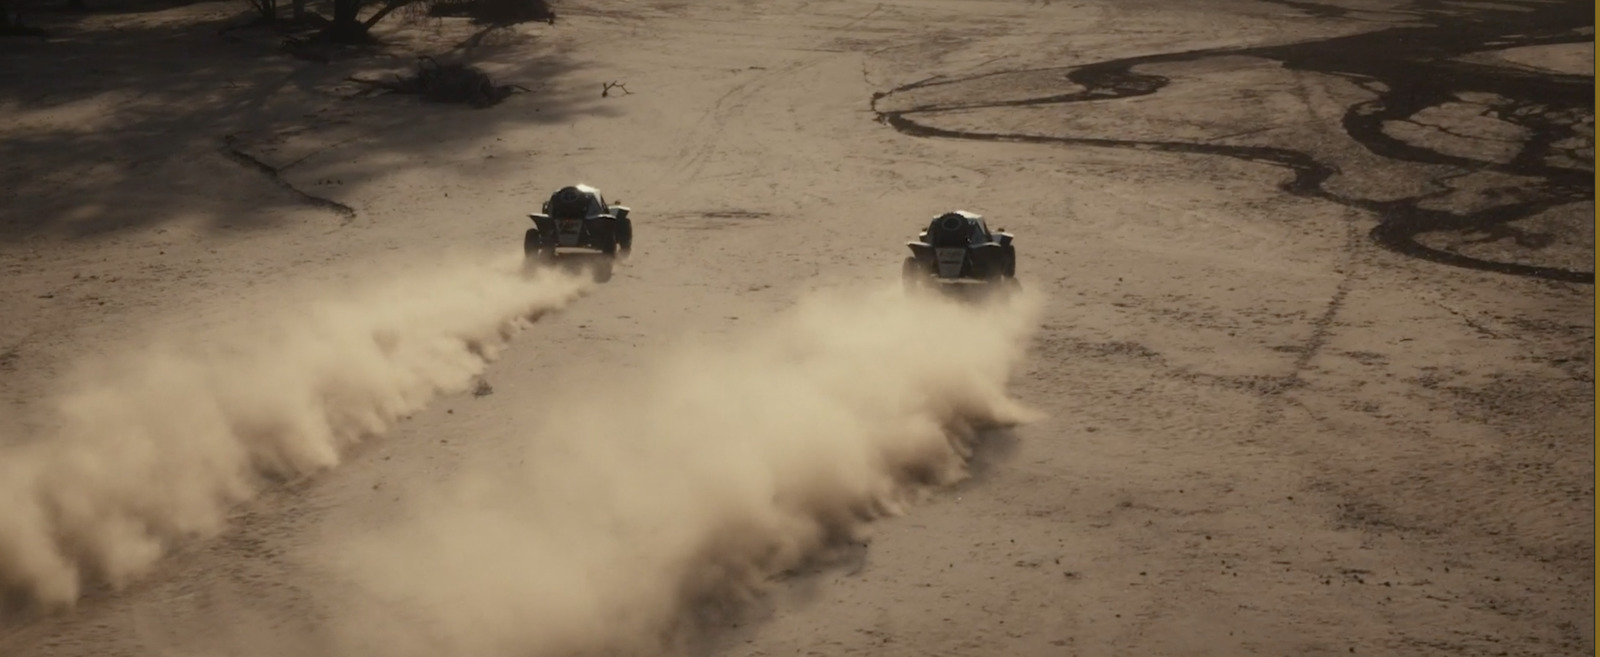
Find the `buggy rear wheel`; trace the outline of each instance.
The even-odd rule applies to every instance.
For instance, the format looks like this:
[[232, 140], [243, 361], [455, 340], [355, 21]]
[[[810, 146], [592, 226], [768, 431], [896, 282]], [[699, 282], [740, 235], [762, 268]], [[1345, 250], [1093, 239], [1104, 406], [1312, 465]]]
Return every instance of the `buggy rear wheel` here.
[[602, 230], [595, 232], [599, 234], [591, 233], [593, 241], [593, 246], [606, 256], [613, 257], [617, 254], [618, 241], [617, 226], [613, 225]]
[[536, 227], [525, 231], [524, 248], [525, 261], [549, 262], [555, 259], [555, 246], [544, 246], [542, 236]]
[[617, 252], [620, 257], [625, 258], [629, 256], [631, 252], [632, 238], [633, 234], [631, 220], [626, 217], [618, 218], [615, 228], [615, 244]]
[[540, 248], [540, 239], [537, 229], [531, 228], [525, 232], [524, 247], [524, 251], [525, 257], [531, 258], [535, 256]]

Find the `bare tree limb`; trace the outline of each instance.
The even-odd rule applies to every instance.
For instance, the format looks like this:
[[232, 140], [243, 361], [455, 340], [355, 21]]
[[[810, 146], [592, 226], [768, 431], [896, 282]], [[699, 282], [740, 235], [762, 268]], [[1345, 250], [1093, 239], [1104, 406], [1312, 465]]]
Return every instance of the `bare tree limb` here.
[[416, 0], [391, 0], [376, 13], [363, 22], [364, 29], [370, 29], [390, 13], [407, 5]]

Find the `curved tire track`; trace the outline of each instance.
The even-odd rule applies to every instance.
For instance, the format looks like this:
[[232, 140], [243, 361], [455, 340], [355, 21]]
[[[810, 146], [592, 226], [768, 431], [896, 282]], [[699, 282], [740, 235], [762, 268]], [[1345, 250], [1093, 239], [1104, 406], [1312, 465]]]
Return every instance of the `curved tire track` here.
[[[1395, 28], [1337, 38], [1278, 46], [1208, 49], [1125, 58], [1076, 67], [1026, 69], [919, 81], [874, 94], [871, 105], [879, 121], [906, 135], [922, 137], [1088, 146], [1214, 155], [1275, 165], [1291, 170], [1295, 177], [1279, 187], [1293, 195], [1325, 200], [1376, 214], [1381, 222], [1368, 235], [1379, 244], [1398, 253], [1451, 266], [1541, 279], [1594, 285], [1594, 272], [1484, 259], [1427, 246], [1417, 240], [1420, 234], [1443, 231], [1477, 232], [1524, 241], [1524, 234], [1509, 223], [1564, 204], [1594, 200], [1594, 173], [1544, 164], [1565, 125], [1550, 117], [1561, 112], [1587, 112], [1592, 116], [1593, 78], [1453, 63], [1450, 58], [1479, 50], [1589, 41], [1572, 29], [1593, 23], [1592, 4], [1571, 2], [1556, 6], [1538, 5], [1525, 12], [1479, 10], [1470, 13], [1425, 0], [1415, 5], [1433, 20], [1431, 26]], [[1540, 178], [1544, 183], [1528, 188], [1530, 199], [1460, 214], [1421, 206], [1435, 194], [1385, 201], [1344, 197], [1323, 188], [1338, 169], [1305, 152], [1279, 147], [1221, 145], [1174, 141], [990, 133], [939, 128], [916, 120], [915, 115], [950, 111], [1072, 103], [1129, 98], [1157, 93], [1170, 82], [1166, 77], [1133, 72], [1140, 65], [1194, 61], [1219, 56], [1245, 56], [1276, 60], [1286, 68], [1349, 78], [1376, 90], [1377, 98], [1347, 107], [1341, 125], [1350, 137], [1376, 155], [1397, 161], [1451, 166], [1468, 172], [1489, 171]], [[1424, 110], [1451, 101], [1462, 91], [1482, 91], [1513, 100], [1496, 110], [1495, 118], [1521, 126], [1531, 133], [1516, 158], [1502, 164], [1449, 155], [1401, 141], [1383, 132], [1386, 122], [1403, 121]], [[920, 105], [893, 111], [879, 110], [879, 100], [907, 91], [974, 81], [993, 76], [1042, 71], [1065, 71], [1067, 79], [1083, 87], [1083, 91], [1007, 101]]]

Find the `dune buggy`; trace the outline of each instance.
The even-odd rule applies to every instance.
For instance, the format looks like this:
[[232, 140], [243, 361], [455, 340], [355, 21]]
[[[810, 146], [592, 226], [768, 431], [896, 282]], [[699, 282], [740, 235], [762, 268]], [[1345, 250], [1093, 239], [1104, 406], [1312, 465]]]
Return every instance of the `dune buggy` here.
[[631, 252], [632, 236], [632, 224], [627, 206], [607, 204], [600, 190], [590, 186], [580, 184], [563, 187], [552, 194], [544, 204], [540, 213], [527, 215], [536, 225], [525, 233], [524, 251], [528, 258], [555, 259], [558, 248], [576, 248], [591, 249], [612, 257], [625, 257]]
[[903, 279], [908, 290], [943, 283], [976, 282], [1016, 286], [1016, 258], [1012, 235], [1003, 230], [991, 231], [981, 215], [961, 210], [936, 215], [915, 241], [906, 242], [912, 253], [903, 263]]

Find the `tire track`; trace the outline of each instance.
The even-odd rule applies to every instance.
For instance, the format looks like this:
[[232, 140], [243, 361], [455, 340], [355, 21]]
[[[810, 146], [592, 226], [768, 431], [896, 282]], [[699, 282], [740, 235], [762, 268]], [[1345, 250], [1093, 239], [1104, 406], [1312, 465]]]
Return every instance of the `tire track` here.
[[224, 155], [246, 167], [258, 171], [280, 187], [296, 195], [310, 205], [338, 214], [348, 220], [356, 216], [356, 211], [348, 205], [304, 192], [282, 178], [280, 169], [272, 166], [239, 149], [235, 144], [236, 140], [232, 135], [226, 135], [221, 150]]
[[762, 71], [757, 75], [735, 86], [720, 96], [689, 133], [697, 137], [686, 141], [694, 146], [681, 149], [678, 157], [683, 161], [678, 169], [682, 172], [684, 182], [691, 182], [699, 179], [708, 159], [716, 152], [731, 116], [747, 106], [751, 98], [772, 85], [774, 81], [800, 72], [821, 62], [820, 57], [790, 62], [778, 68]]
[[[1593, 24], [1592, 4], [1570, 2], [1555, 6], [1526, 4], [1528, 11], [1465, 10], [1435, 2], [1419, 2], [1433, 25], [1389, 29], [1343, 37], [1275, 46], [1207, 49], [1132, 57], [1073, 67], [1020, 69], [964, 77], [923, 80], [873, 94], [871, 106], [879, 121], [904, 134], [921, 137], [1085, 146], [1213, 155], [1269, 164], [1291, 170], [1294, 178], [1279, 187], [1292, 195], [1329, 201], [1375, 214], [1380, 222], [1368, 235], [1380, 245], [1403, 255], [1456, 267], [1541, 279], [1593, 285], [1594, 272], [1479, 258], [1423, 245], [1418, 236], [1434, 232], [1480, 233], [1532, 242], [1510, 223], [1565, 204], [1594, 200], [1593, 172], [1545, 164], [1565, 130], [1573, 130], [1585, 112], [1592, 122], [1593, 78], [1453, 63], [1451, 57], [1488, 49], [1592, 41], [1572, 28]], [[1527, 189], [1523, 200], [1460, 214], [1422, 206], [1443, 192], [1385, 201], [1346, 197], [1327, 190], [1324, 185], [1339, 170], [1308, 153], [1280, 147], [1224, 145], [1174, 141], [995, 133], [937, 128], [913, 117], [951, 111], [1063, 104], [1131, 98], [1157, 93], [1170, 82], [1163, 76], [1133, 72], [1137, 66], [1198, 61], [1223, 55], [1271, 59], [1292, 70], [1315, 72], [1354, 80], [1375, 93], [1376, 98], [1347, 107], [1341, 123], [1345, 133], [1372, 153], [1391, 160], [1540, 178], [1542, 182]], [[1448, 102], [1464, 91], [1485, 92], [1512, 100], [1494, 110], [1495, 118], [1524, 127], [1531, 135], [1510, 163], [1489, 162], [1451, 155], [1401, 141], [1385, 133], [1384, 126]], [[1059, 71], [1083, 90], [1016, 100], [919, 105], [897, 110], [879, 109], [881, 100], [908, 91], [973, 82], [998, 75]]]

